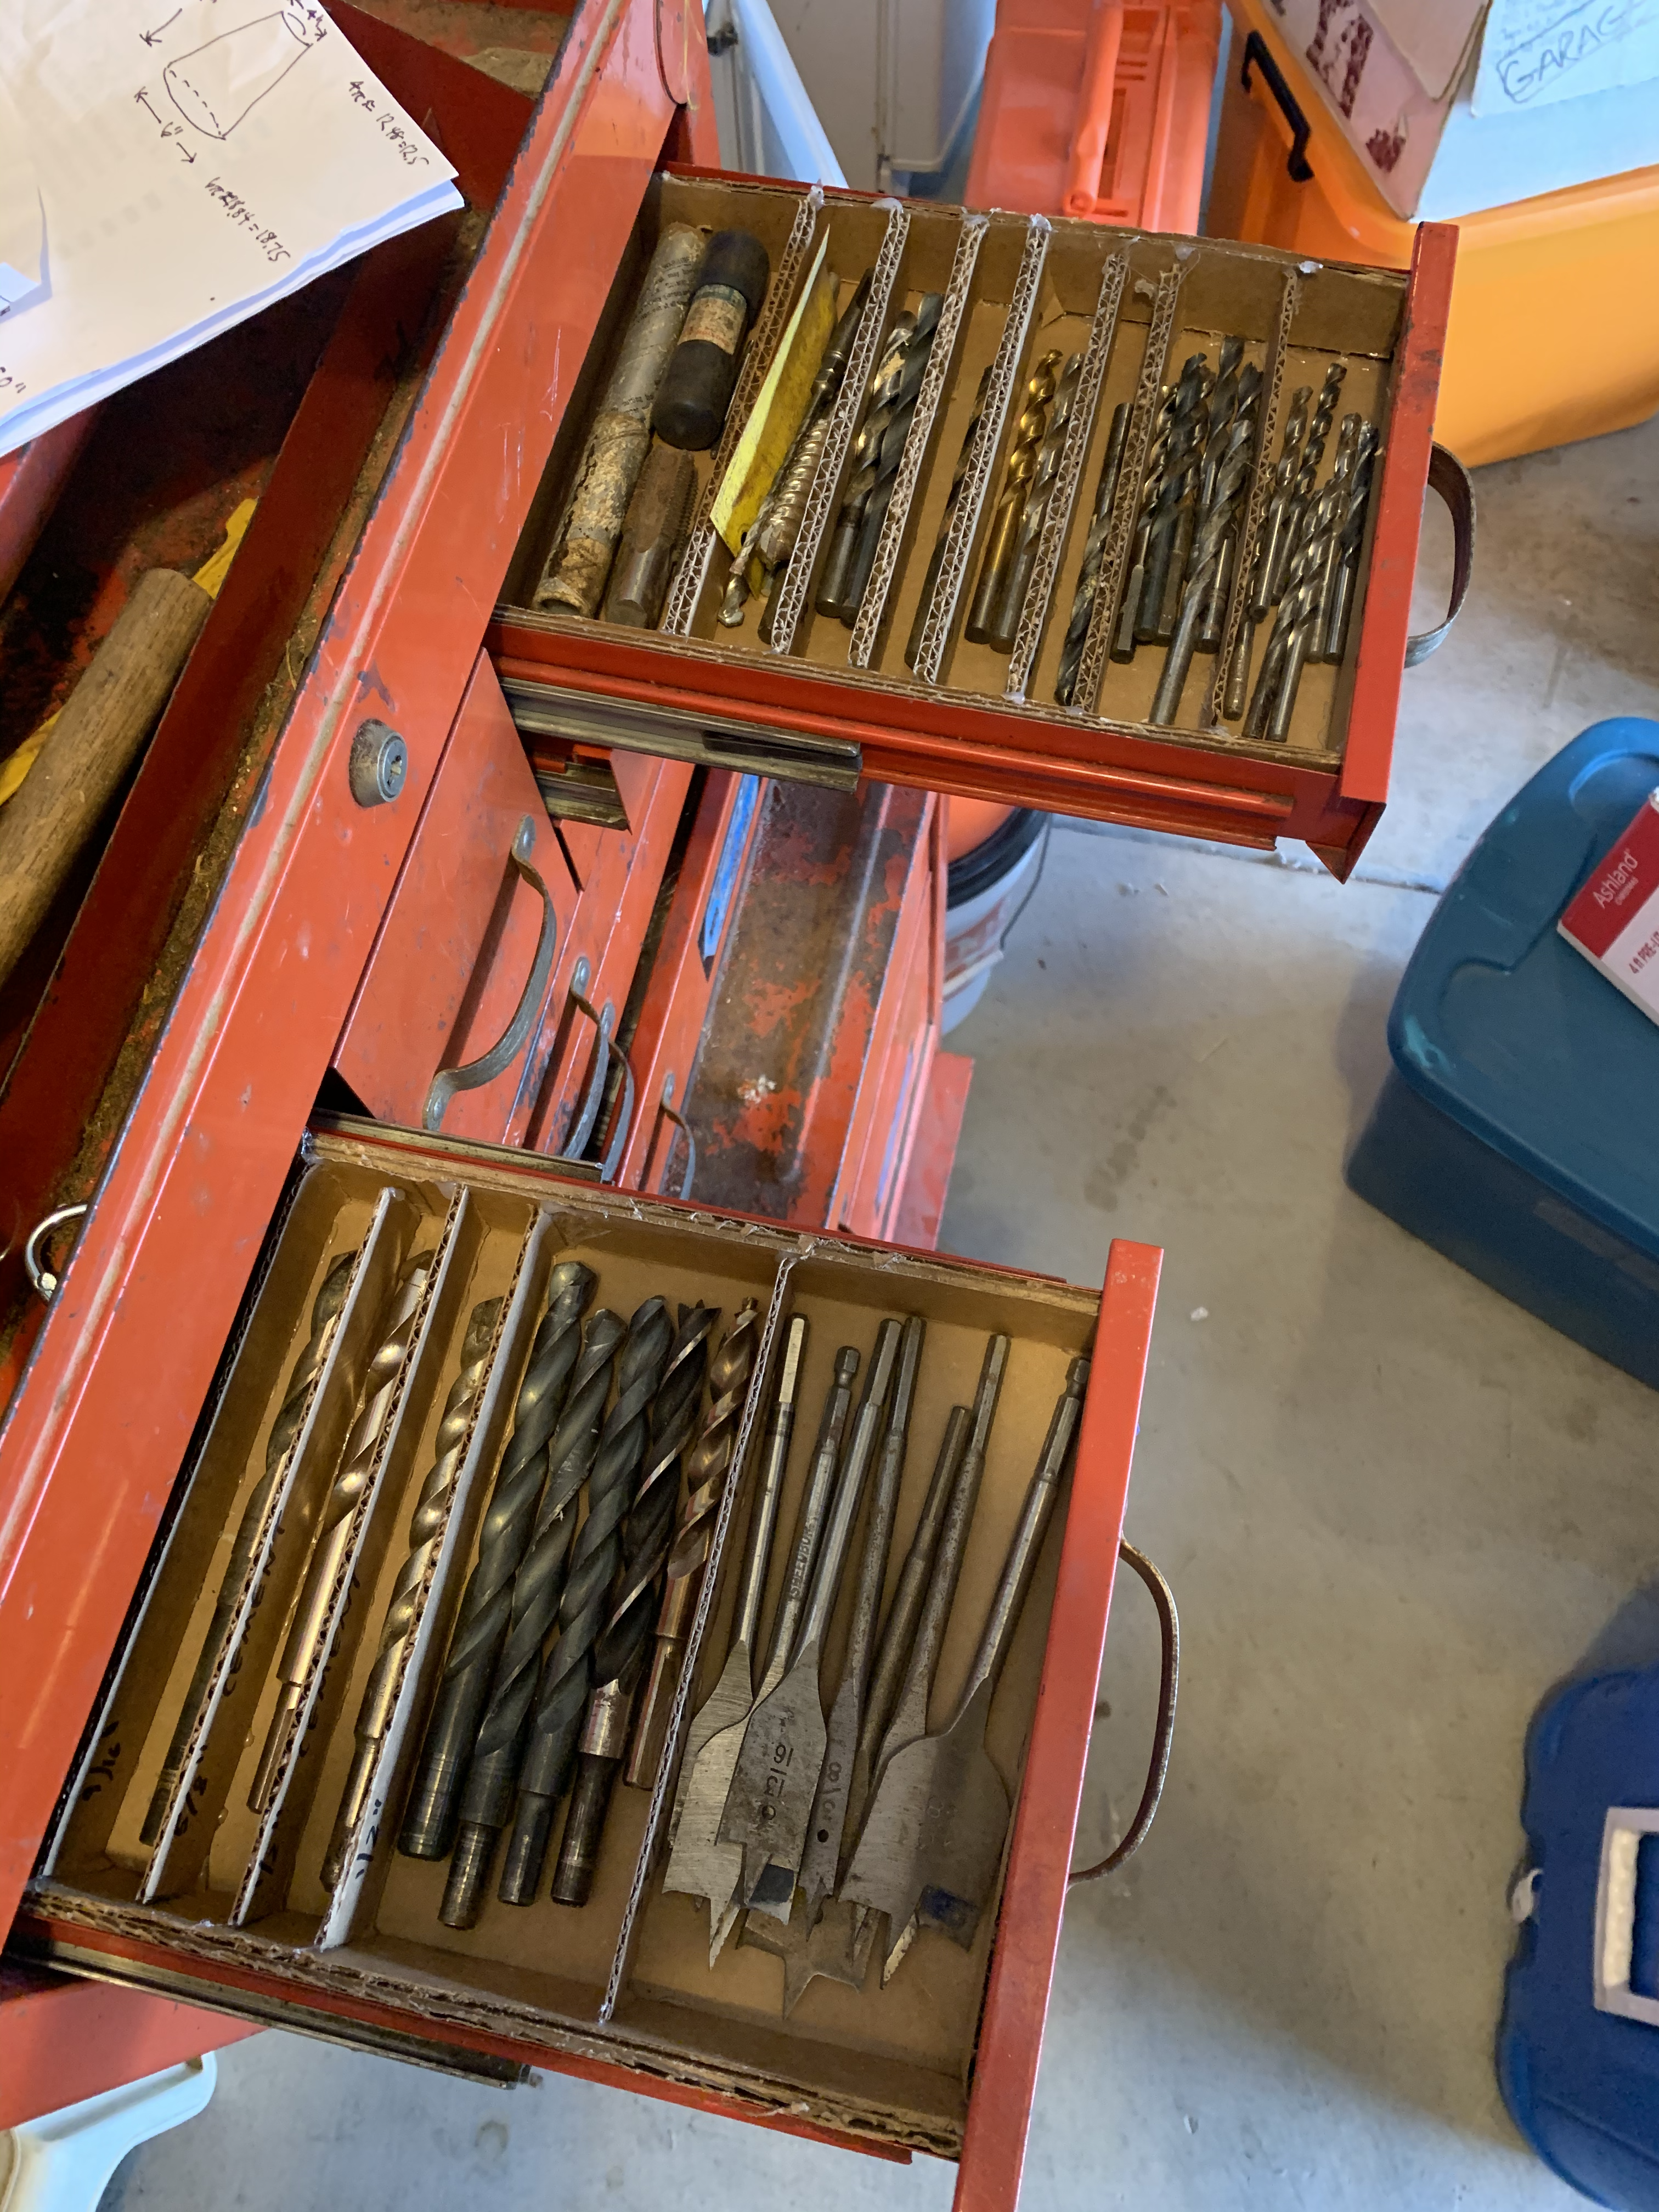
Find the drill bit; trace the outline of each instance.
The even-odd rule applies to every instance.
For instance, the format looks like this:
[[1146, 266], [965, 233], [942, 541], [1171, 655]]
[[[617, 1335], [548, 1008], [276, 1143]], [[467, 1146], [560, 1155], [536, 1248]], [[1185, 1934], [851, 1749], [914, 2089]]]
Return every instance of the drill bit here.
[[1083, 366], [1081, 352], [1072, 355], [1065, 362], [1054, 393], [1045, 431], [1024, 499], [1001, 598], [990, 626], [988, 641], [997, 651], [1012, 651], [1070, 426]]
[[[1230, 335], [1223, 340], [1215, 380], [1210, 397], [1209, 423], [1203, 459], [1199, 494], [1200, 514], [1212, 503], [1215, 476], [1226, 450], [1229, 434], [1246, 392], [1243, 339]], [[1255, 372], [1255, 381], [1259, 385], [1260, 371]]]
[[290, 1372], [286, 1390], [266, 1442], [264, 1469], [244, 1508], [213, 1613], [141, 1831], [141, 1843], [154, 1844], [182, 1773], [198, 1720], [234, 1619], [242, 1589], [252, 1564], [263, 1522], [309, 1407], [312, 1394], [330, 1349], [359, 1254], [356, 1247], [338, 1257], [325, 1273], [312, 1305], [309, 1335]]
[[1179, 381], [1161, 483], [1150, 519], [1142, 597], [1133, 634], [1136, 642], [1167, 642], [1170, 636], [1195, 523], [1196, 504], [1208, 426], [1208, 398], [1212, 380], [1204, 355], [1199, 353], [1188, 358]]
[[768, 586], [793, 553], [831, 424], [831, 421], [871, 288], [871, 271], [865, 271], [836, 325], [814, 377], [802, 422], [732, 562], [718, 620], [727, 628], [738, 624], [751, 589], [751, 562], [758, 558]]
[[946, 545], [981, 424], [985, 401], [994, 364], [988, 364], [981, 375], [969, 420], [965, 427], [933, 548], [915, 613], [905, 651], [906, 665], [913, 668], [921, 647], [921, 636], [943, 563]]
[[606, 1601], [623, 1557], [622, 1526], [632, 1498], [648, 1439], [648, 1414], [668, 1354], [674, 1331], [663, 1299], [653, 1297], [635, 1310], [617, 1362], [617, 1397], [605, 1420], [588, 1483], [588, 1510], [578, 1535], [559, 1607], [559, 1634], [542, 1668], [530, 1718], [510, 1839], [497, 1893], [504, 1903], [532, 1903], [544, 1864], [554, 1814], [568, 1786], [593, 1676], [593, 1650], [610, 1609]]
[[1241, 471], [1224, 541], [1222, 556], [1198, 615], [1197, 648], [1206, 652], [1218, 651], [1238, 555], [1240, 536], [1248, 505], [1248, 488], [1254, 465], [1262, 378], [1260, 370], [1251, 364], [1242, 373], [1237, 399], [1225, 439], [1214, 454], [1215, 468], [1210, 472], [1210, 454], [1206, 454], [1206, 513], [1223, 492], [1222, 479], [1237, 467]]
[[1228, 719], [1236, 720], [1244, 713], [1255, 630], [1266, 618], [1273, 603], [1269, 586], [1279, 559], [1279, 545], [1287, 523], [1289, 506], [1312, 399], [1311, 387], [1297, 387], [1291, 394], [1272, 490], [1257, 544], [1242, 623], [1229, 665], [1223, 711]]
[[1348, 484], [1346, 512], [1339, 533], [1335, 562], [1328, 580], [1322, 656], [1328, 663], [1340, 663], [1343, 658], [1378, 441], [1376, 426], [1366, 422], [1359, 432], [1353, 471]]
[[407, 1554], [398, 1577], [381, 1629], [379, 1650], [361, 1701], [354, 1731], [356, 1748], [322, 1868], [323, 1885], [332, 1891], [343, 1870], [347, 1850], [362, 1816], [415, 1630], [416, 1607], [428, 1581], [447, 1523], [502, 1304], [499, 1297], [483, 1300], [473, 1308], [463, 1340], [459, 1371], [448, 1392], [436, 1434], [434, 1458], [422, 1484], [409, 1526]]
[[752, 1298], [742, 1305], [708, 1368], [709, 1404], [699, 1436], [686, 1461], [687, 1495], [668, 1559], [650, 1669], [624, 1778], [631, 1788], [651, 1788], [665, 1744], [670, 1712], [691, 1623], [701, 1590], [718, 1513], [732, 1470], [738, 1427], [750, 1386], [763, 1316]]
[[[863, 587], [856, 575], [860, 542], [878, 485], [887, 487], [877, 507], [877, 535], [933, 344], [943, 305], [943, 295], [929, 294], [899, 315], [870, 380], [866, 417], [853, 446], [852, 470], [814, 602], [817, 613], [853, 623]], [[872, 537], [862, 577], [866, 583], [875, 547]]]
[[1149, 718], [1154, 725], [1175, 722], [1194, 649], [1202, 642], [1206, 624], [1219, 623], [1214, 610], [1225, 603], [1224, 581], [1229, 552], [1236, 539], [1239, 514], [1249, 478], [1255, 431], [1254, 413], [1255, 387], [1249, 383], [1249, 371], [1238, 386], [1238, 402], [1210, 480], [1210, 495], [1192, 543], [1185, 592]]
[[305, 1687], [328, 1632], [331, 1597], [351, 1550], [362, 1506], [398, 1397], [398, 1388], [422, 1308], [432, 1261], [428, 1252], [408, 1265], [380, 1323], [384, 1332], [362, 1379], [360, 1409], [348, 1438], [343, 1458], [320, 1510], [308, 1567], [277, 1668], [280, 1692], [247, 1802], [250, 1811], [263, 1816], [275, 1796], [277, 1780], [295, 1735]]
[[1127, 400], [1119, 403], [1114, 412], [1056, 678], [1056, 702], [1068, 707], [1073, 703], [1078, 672], [1100, 580], [1100, 570], [1112, 520], [1112, 514], [1133, 404]]
[[[555, 1624], [578, 1516], [578, 1500], [595, 1455], [617, 1352], [626, 1325], [609, 1309], [599, 1309], [588, 1319], [552, 1437], [543, 1443], [535, 1471], [542, 1479], [532, 1524], [511, 1586], [505, 1629], [489, 1632], [496, 1654], [458, 1801], [459, 1826], [441, 1914], [446, 1924], [462, 1928], [474, 1924], [497, 1838], [511, 1809], [530, 1705], [534, 1696], [545, 1643]], [[558, 1340], [566, 1349], [577, 1340], [573, 1326]], [[491, 1611], [499, 1622], [499, 1598]]]
[[627, 1744], [634, 1705], [660, 1598], [661, 1579], [672, 1543], [682, 1462], [694, 1437], [708, 1358], [708, 1344], [719, 1310], [681, 1305], [674, 1342], [651, 1407], [651, 1435], [643, 1473], [622, 1531], [622, 1561], [610, 1599], [610, 1616], [593, 1648], [594, 1683], [583, 1725], [574, 1781], [552, 1885], [554, 1901], [574, 1906], [584, 1905], [591, 1892], [610, 1796]]
[[1115, 613], [1114, 634], [1109, 651], [1111, 659], [1121, 663], [1133, 660], [1135, 648], [1135, 631], [1145, 587], [1147, 552], [1153, 512], [1160, 493], [1176, 415], [1177, 386], [1164, 386], [1142, 478], [1135, 530]]
[[1267, 582], [1271, 600], [1276, 605], [1288, 587], [1290, 565], [1294, 549], [1304, 536], [1309, 510], [1315, 496], [1319, 469], [1332, 426], [1346, 370], [1344, 363], [1332, 362], [1326, 371], [1285, 506], [1285, 520], [1275, 550], [1275, 562]]
[[1038, 454], [1047, 428], [1048, 405], [1055, 395], [1063, 356], [1053, 349], [1041, 357], [1029, 376], [1005, 467], [1002, 494], [993, 516], [975, 595], [963, 633], [969, 642], [990, 642], [993, 625], [1001, 604], [1028, 490], [1035, 477]]
[[442, 1858], [452, 1847], [465, 1767], [509, 1620], [514, 1580], [530, 1540], [539, 1498], [549, 1472], [548, 1445], [560, 1415], [581, 1346], [581, 1316], [596, 1285], [593, 1272], [578, 1261], [556, 1265], [549, 1282], [547, 1308], [535, 1335], [515, 1406], [514, 1430], [497, 1472], [480, 1534], [477, 1559], [465, 1586], [399, 1835], [399, 1851], [420, 1858]]
[[1351, 416], [1352, 432], [1345, 423], [1345, 448], [1331, 477], [1305, 513], [1303, 528], [1289, 563], [1284, 588], [1244, 725], [1246, 738], [1283, 743], [1287, 738], [1303, 665], [1318, 652], [1325, 577], [1334, 541], [1347, 506], [1347, 479], [1352, 467], [1359, 418]]

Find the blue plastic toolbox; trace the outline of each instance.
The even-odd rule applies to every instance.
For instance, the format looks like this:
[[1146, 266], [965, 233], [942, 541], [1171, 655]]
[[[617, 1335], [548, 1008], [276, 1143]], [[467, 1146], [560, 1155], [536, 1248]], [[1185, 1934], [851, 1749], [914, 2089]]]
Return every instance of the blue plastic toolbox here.
[[1619, 1366], [1659, 1388], [1659, 1028], [1557, 933], [1559, 914], [1659, 781], [1659, 722], [1627, 717], [1592, 725], [1535, 775], [1484, 834], [1437, 906], [1400, 984], [1388, 1027], [1393, 1066], [1346, 1169], [1352, 1189], [1407, 1229], [1525, 1308]]

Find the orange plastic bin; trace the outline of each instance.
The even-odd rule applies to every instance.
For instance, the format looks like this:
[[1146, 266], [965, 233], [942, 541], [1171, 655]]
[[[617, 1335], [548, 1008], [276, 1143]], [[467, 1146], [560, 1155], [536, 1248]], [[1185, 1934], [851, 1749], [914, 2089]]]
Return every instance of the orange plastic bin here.
[[[1468, 465], [1486, 463], [1631, 426], [1659, 408], [1659, 168], [1652, 167], [1461, 218], [1455, 276], [1436, 418], [1436, 436]], [[1414, 228], [1382, 203], [1299, 58], [1282, 40], [1266, 0], [1228, 0], [1235, 27], [1206, 225], [1210, 234], [1299, 250], [1316, 258], [1408, 267]], [[1256, 33], [1288, 82], [1305, 126], [1305, 181], [1290, 173], [1297, 133], [1259, 67], [1247, 70], [1247, 40]]]

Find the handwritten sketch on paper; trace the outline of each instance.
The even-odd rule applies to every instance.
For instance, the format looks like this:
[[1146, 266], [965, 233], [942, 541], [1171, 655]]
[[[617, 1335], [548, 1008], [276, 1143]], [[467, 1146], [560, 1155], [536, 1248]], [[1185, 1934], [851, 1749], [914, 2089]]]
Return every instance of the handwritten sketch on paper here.
[[43, 288], [0, 323], [0, 454], [378, 243], [461, 204], [450, 164], [371, 74], [317, 0], [179, 0], [170, 14], [155, 0], [0, 0], [0, 85], [9, 88], [18, 118], [17, 154], [35, 181], [44, 220]]
[[1659, 0], [1494, 0], [1486, 26], [1473, 99], [1477, 117], [1523, 111], [1659, 77]]

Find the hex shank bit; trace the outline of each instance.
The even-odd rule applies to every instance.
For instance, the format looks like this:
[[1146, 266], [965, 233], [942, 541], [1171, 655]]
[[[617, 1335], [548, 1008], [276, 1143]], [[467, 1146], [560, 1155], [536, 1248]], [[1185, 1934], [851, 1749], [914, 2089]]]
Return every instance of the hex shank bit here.
[[459, 1828], [441, 1916], [449, 1926], [473, 1925], [498, 1835], [511, 1810], [529, 1709], [534, 1695], [545, 1644], [556, 1621], [577, 1521], [579, 1498], [597, 1449], [616, 1355], [626, 1325], [609, 1309], [599, 1309], [588, 1320], [555, 1431], [542, 1453], [545, 1475], [530, 1537], [512, 1584], [508, 1616], [459, 1800]]
[[239, 1597], [252, 1562], [263, 1520], [302, 1426], [313, 1389], [331, 1346], [359, 1254], [355, 1247], [331, 1262], [313, 1300], [309, 1335], [289, 1374], [287, 1388], [266, 1442], [264, 1469], [244, 1507], [215, 1607], [141, 1831], [141, 1843], [155, 1844], [181, 1776], [198, 1719], [236, 1612]]
[[354, 1756], [321, 1870], [324, 1885], [332, 1891], [343, 1870], [346, 1852], [364, 1808], [416, 1626], [416, 1608], [429, 1580], [448, 1517], [503, 1301], [495, 1297], [475, 1304], [464, 1335], [458, 1372], [447, 1395], [438, 1426], [434, 1459], [420, 1488], [409, 1526], [408, 1549], [381, 1626], [379, 1647], [356, 1721]]
[[732, 1473], [738, 1431], [749, 1389], [763, 1316], [752, 1298], [740, 1307], [708, 1371], [710, 1402], [696, 1443], [684, 1462], [687, 1494], [668, 1559], [647, 1686], [641, 1703], [624, 1779], [630, 1787], [649, 1789], [653, 1782], [665, 1746], [672, 1701], [703, 1579], [719, 1510]]
[[529, 1723], [511, 1834], [498, 1892], [503, 1903], [529, 1904], [540, 1878], [554, 1814], [569, 1783], [593, 1676], [593, 1648], [606, 1618], [608, 1596], [623, 1558], [622, 1527], [634, 1495], [648, 1439], [648, 1412], [667, 1358], [674, 1330], [664, 1301], [653, 1297], [635, 1309], [617, 1362], [617, 1398], [605, 1419], [589, 1480], [587, 1515], [579, 1533], [559, 1608], [559, 1634], [541, 1669]]
[[276, 1795], [276, 1783], [295, 1735], [305, 1687], [327, 1633], [332, 1594], [351, 1549], [355, 1532], [398, 1395], [399, 1384], [423, 1304], [433, 1255], [427, 1252], [408, 1265], [381, 1321], [383, 1334], [363, 1376], [360, 1409], [319, 1515], [308, 1566], [277, 1668], [280, 1692], [248, 1799], [249, 1809], [262, 1816]]
[[480, 1533], [477, 1559], [465, 1585], [399, 1835], [399, 1851], [420, 1858], [442, 1858], [453, 1845], [464, 1771], [510, 1617], [513, 1583], [531, 1535], [548, 1468], [547, 1451], [580, 1348], [581, 1316], [596, 1285], [592, 1271], [576, 1261], [556, 1265], [549, 1281], [547, 1309], [535, 1334], [515, 1406], [514, 1428], [495, 1480]]

